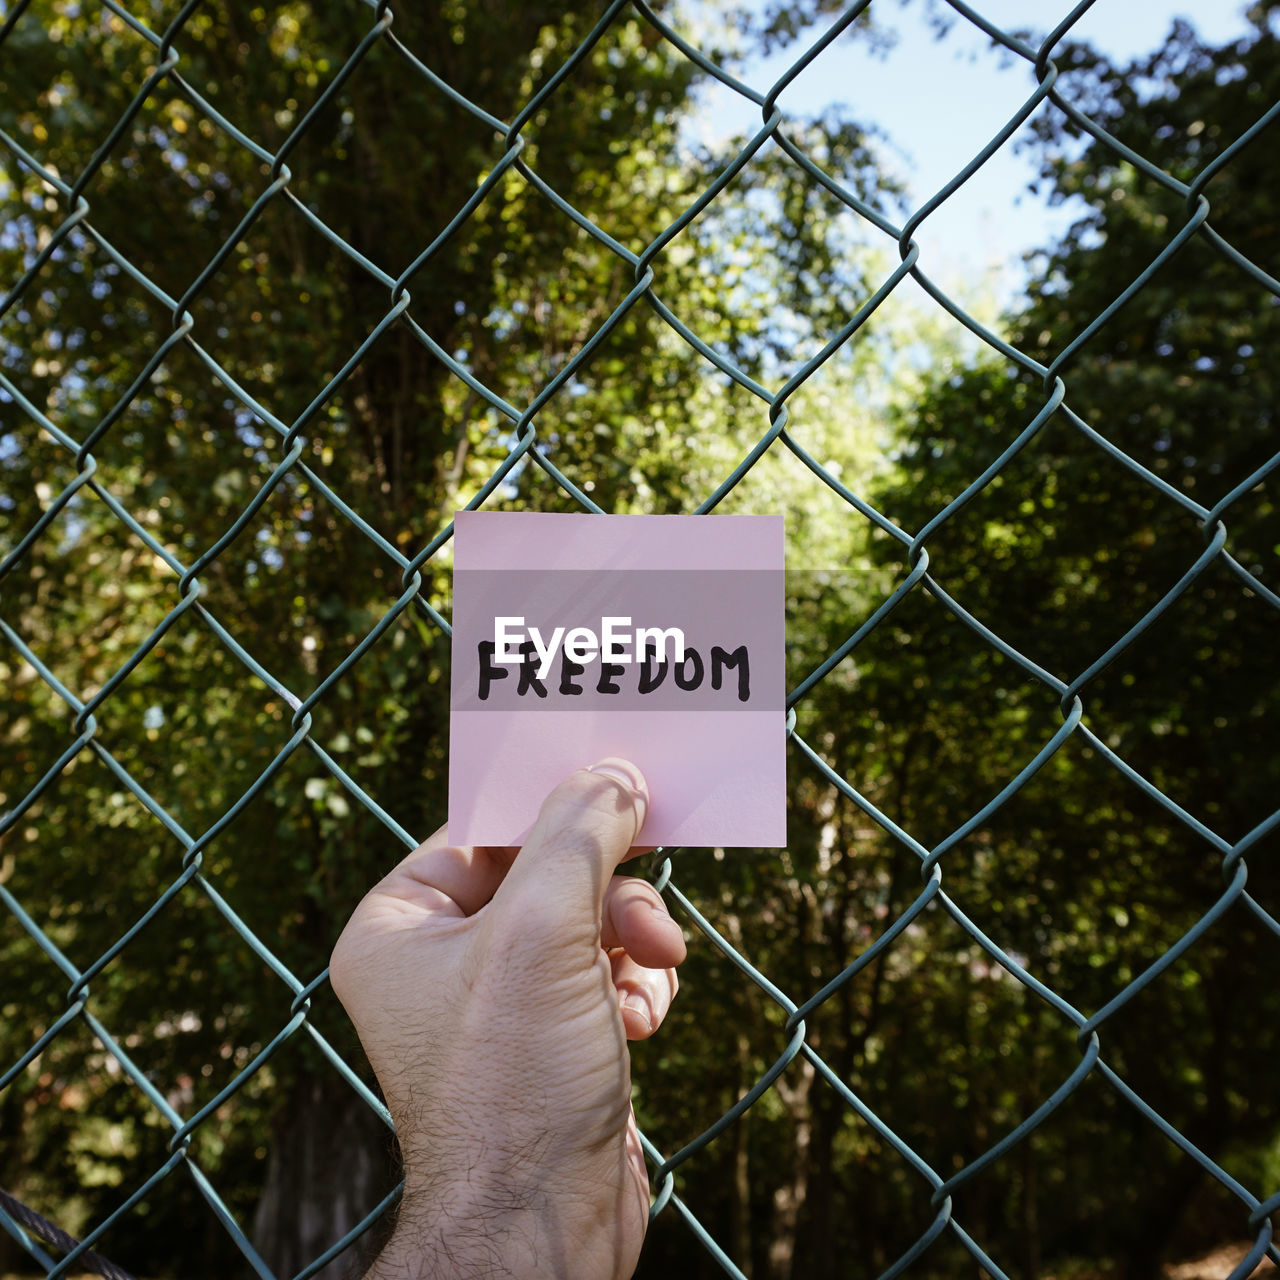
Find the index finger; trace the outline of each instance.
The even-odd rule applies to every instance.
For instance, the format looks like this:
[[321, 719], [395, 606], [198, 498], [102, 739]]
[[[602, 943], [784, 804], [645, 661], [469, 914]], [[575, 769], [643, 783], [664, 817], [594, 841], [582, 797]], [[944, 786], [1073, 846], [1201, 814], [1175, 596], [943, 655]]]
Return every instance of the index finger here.
[[[406, 905], [419, 912], [456, 918], [474, 915], [490, 901], [520, 852], [519, 847], [452, 845], [447, 841], [447, 822], [409, 854], [370, 891], [368, 898]], [[655, 846], [633, 846], [624, 854], [624, 860], [652, 852]]]
[[474, 915], [491, 899], [516, 854], [515, 849], [482, 846], [472, 847], [452, 845], [447, 841], [447, 825], [441, 827], [405, 858], [375, 886], [370, 895], [401, 902], [425, 913], [459, 917]]

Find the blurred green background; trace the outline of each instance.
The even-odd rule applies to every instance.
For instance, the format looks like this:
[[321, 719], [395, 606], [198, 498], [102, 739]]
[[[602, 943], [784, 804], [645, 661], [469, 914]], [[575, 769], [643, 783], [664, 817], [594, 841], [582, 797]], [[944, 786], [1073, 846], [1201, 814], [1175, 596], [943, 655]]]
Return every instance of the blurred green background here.
[[[13, 550], [81, 470], [38, 415], [78, 442], [121, 406], [92, 449], [97, 471], [0, 577], [0, 618], [80, 700], [99, 690], [181, 600], [177, 574], [110, 510], [109, 494], [175, 559], [189, 566], [248, 508], [285, 453], [249, 398], [301, 431], [302, 462], [407, 559], [427, 546], [509, 458], [517, 414], [573, 360], [636, 283], [632, 266], [564, 214], [537, 183], [510, 167], [441, 250], [402, 280], [412, 299], [342, 382], [330, 382], [393, 306], [392, 291], [320, 226], [393, 278], [407, 272], [504, 156], [502, 137], [422, 72], [510, 122], [600, 19], [596, 5], [447, 0], [400, 13], [290, 147], [288, 185], [245, 230], [239, 223], [271, 183], [270, 166], [213, 122], [172, 79], [158, 82], [86, 185], [90, 225], [175, 301], [229, 247], [185, 308], [224, 381], [182, 340], [134, 387], [175, 326], [173, 313], [67, 218], [68, 203], [10, 149], [0, 151], [0, 279], [8, 289], [57, 241], [0, 319], [0, 557]], [[1061, 368], [1067, 404], [926, 541], [933, 579], [970, 617], [1068, 684], [1160, 602], [1205, 550], [1203, 522], [1124, 460], [1207, 509], [1247, 483], [1223, 514], [1229, 552], [1273, 592], [1280, 531], [1273, 499], [1280, 314], [1275, 293], [1197, 234]], [[1276, 608], [1219, 559], [1083, 689], [1084, 724], [1017, 793], [945, 852], [945, 892], [1017, 964], [1090, 1017], [1182, 938], [1223, 894], [1222, 856], [1277, 809]], [[856, 805], [798, 748], [790, 755], [790, 845], [784, 852], [687, 849], [672, 853], [673, 881], [738, 952], [799, 1004], [861, 955], [923, 892], [916, 844], [931, 850], [985, 807], [1063, 725], [1058, 694], [919, 586], [797, 703], [795, 733], [868, 803]], [[653, 294], [739, 377], [729, 378], [641, 299], [536, 415], [540, 454], [607, 512], [689, 512], [703, 502], [771, 428], [770, 397], [865, 304], [901, 261], [896, 243], [768, 140], [717, 198], [652, 260]], [[855, 633], [912, 570], [887, 521], [915, 536], [1018, 437], [1049, 401], [1044, 383], [907, 281], [786, 400], [787, 438], [775, 442], [715, 509], [786, 514], [792, 688]], [[1052, 1095], [1082, 1061], [1073, 1024], [1003, 968], [935, 902], [808, 1018], [806, 1041], [832, 1073], [944, 1179], [966, 1168]], [[953, 1218], [1008, 1276], [1151, 1278], [1177, 1260], [1253, 1238], [1247, 1210], [1095, 1071], [1037, 1130], [954, 1192]], [[675, 1191], [746, 1275], [772, 1279], [878, 1276], [936, 1220], [928, 1183], [800, 1056], [753, 1108], [675, 1172]], [[1270, 920], [1240, 902], [1103, 1025], [1102, 1057], [1128, 1086], [1259, 1200], [1280, 1191], [1278, 841], [1268, 828], [1247, 850], [1248, 890]], [[76, 738], [72, 710], [9, 642], [0, 648], [0, 881], [76, 967], [88, 968], [181, 876], [183, 846], [88, 746], [28, 805], [29, 794]], [[522, 164], [622, 246], [638, 254], [697, 199], [746, 141], [698, 133], [709, 77], [629, 6], [523, 126]], [[395, 1183], [391, 1136], [305, 1035], [294, 1035], [193, 1133], [189, 1152], [278, 1275], [293, 1275], [359, 1221]], [[87, 1005], [176, 1112], [188, 1117], [220, 1092], [289, 1021], [292, 994], [195, 884], [187, 884], [92, 981]], [[300, 699], [341, 664], [402, 594], [401, 567], [295, 468], [199, 577], [202, 608]], [[1044, 199], [1075, 211], [1066, 231], [1039, 247], [1012, 302], [972, 279], [951, 299], [1025, 357], [1049, 366], [1189, 222], [1186, 202], [1044, 102], [1017, 133]], [[290, 742], [293, 709], [188, 610], [99, 708], [94, 739], [192, 837], [209, 831]], [[304, 744], [202, 851], [202, 876], [303, 984], [319, 976], [350, 909], [404, 845]], [[96, 1225], [167, 1159], [172, 1129], [85, 1024], [75, 1020], [0, 1092], [0, 1187], [74, 1234]], [[1188, 184], [1280, 99], [1280, 4], [1250, 8], [1246, 37], [1215, 47], [1181, 24], [1139, 61], [1119, 65], [1068, 34], [1053, 49], [1058, 95], [1168, 174]], [[449, 644], [425, 609], [414, 606], [332, 685], [312, 711], [311, 739], [406, 831], [422, 839], [444, 818]], [[1, 8], [0, 128], [51, 173], [75, 184], [160, 57], [110, 5], [37, 0]], [[375, 23], [358, 4], [196, 6], [173, 38], [184, 82], [270, 154], [279, 149]], [[632, 1055], [641, 1126], [668, 1154], [723, 1114], [784, 1051], [786, 1013], [692, 927], [680, 1003], [660, 1036]], [[180, 1168], [105, 1235], [98, 1251], [142, 1277], [252, 1274], [188, 1173]], [[872, 122], [834, 110], [783, 124], [790, 143], [878, 218], [900, 227], [914, 207]], [[1270, 125], [1205, 187], [1215, 231], [1262, 271], [1280, 272], [1280, 148]], [[669, 8], [661, 16], [731, 70], [809, 46], [837, 10], [824, 0], [763, 9]], [[9, 910], [0, 911], [0, 1072], [21, 1058], [66, 1007], [68, 981]], [[656, 1219], [640, 1275], [713, 1276], [719, 1267], [670, 1208]], [[575, 510], [575, 499], [526, 456], [485, 499], [493, 508]], [[946, 1230], [907, 1274], [963, 1277], [981, 1268]], [[310, 1020], [367, 1077], [354, 1033], [322, 984]], [[860, 49], [891, 45], [897, 11], [879, 3], [839, 37]], [[423, 567], [422, 602], [448, 615], [448, 544]], [[134, 17], [160, 33], [178, 7], [137, 0]], [[962, 18], [941, 4], [925, 10], [945, 41]], [[16, 1246], [0, 1240], [0, 1269], [30, 1270]], [[963, 112], [940, 86], [932, 111]], [[1159, 803], [1114, 757], [1179, 807]]]

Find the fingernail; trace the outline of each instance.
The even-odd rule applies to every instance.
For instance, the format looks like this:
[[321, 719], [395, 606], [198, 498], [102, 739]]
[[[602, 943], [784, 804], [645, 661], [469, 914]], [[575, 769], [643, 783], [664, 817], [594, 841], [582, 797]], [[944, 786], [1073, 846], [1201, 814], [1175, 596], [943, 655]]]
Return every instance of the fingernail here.
[[644, 997], [637, 993], [633, 992], [624, 996], [623, 1006], [637, 1013], [652, 1030], [653, 1024], [652, 1015], [647, 1002]]
[[634, 791], [643, 799], [647, 799], [647, 786], [641, 772], [628, 762], [615, 758], [609, 758], [590, 766], [587, 771], [609, 777]]

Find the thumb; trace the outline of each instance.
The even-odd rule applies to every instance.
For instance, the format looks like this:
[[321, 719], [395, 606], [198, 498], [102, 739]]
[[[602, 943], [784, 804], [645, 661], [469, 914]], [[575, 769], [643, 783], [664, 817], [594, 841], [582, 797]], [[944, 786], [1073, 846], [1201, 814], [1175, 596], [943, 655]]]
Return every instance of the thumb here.
[[598, 933], [605, 890], [614, 870], [638, 841], [647, 811], [648, 793], [644, 777], [635, 766], [619, 758], [609, 758], [569, 776], [545, 799], [533, 828], [492, 900], [500, 912], [540, 913], [549, 909], [561, 927], [577, 925]]

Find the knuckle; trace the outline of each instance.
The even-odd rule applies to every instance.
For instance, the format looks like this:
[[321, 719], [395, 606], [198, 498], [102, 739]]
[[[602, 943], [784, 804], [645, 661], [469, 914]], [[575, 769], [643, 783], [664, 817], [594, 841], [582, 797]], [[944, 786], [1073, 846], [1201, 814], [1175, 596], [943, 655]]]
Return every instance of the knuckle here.
[[336, 997], [345, 1007], [351, 987], [352, 942], [350, 936], [350, 924], [338, 938], [331, 954], [329, 962], [329, 983]]

